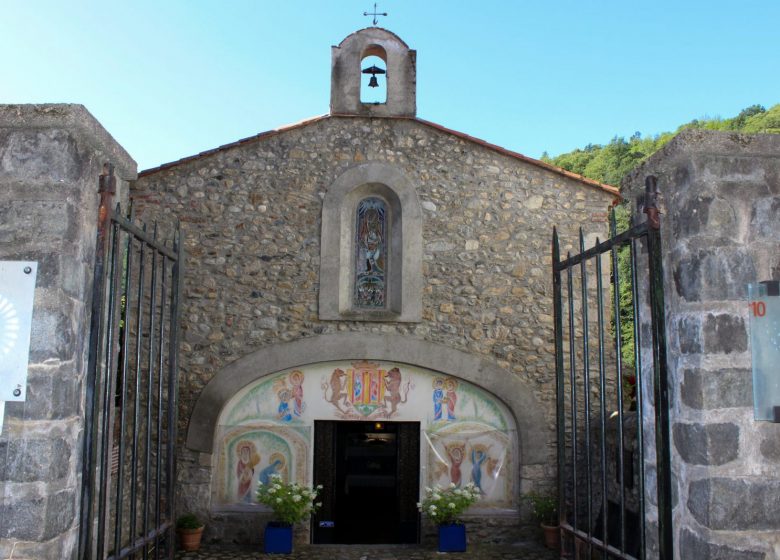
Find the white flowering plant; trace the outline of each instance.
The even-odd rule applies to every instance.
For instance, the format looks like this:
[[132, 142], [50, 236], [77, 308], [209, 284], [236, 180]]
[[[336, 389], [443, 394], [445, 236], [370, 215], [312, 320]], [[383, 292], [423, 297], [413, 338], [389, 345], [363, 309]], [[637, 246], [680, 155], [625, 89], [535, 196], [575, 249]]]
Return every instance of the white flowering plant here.
[[284, 483], [279, 475], [273, 475], [268, 484], [259, 483], [256, 495], [258, 502], [270, 507], [280, 522], [288, 524], [298, 523], [316, 511], [323, 503], [314, 501], [322, 488], [319, 484], [315, 489], [294, 483]]
[[426, 495], [422, 502], [418, 503], [418, 509], [434, 522], [443, 525], [457, 523], [459, 516], [480, 498], [480, 490], [473, 483], [469, 483], [462, 487], [457, 486], [451, 483], [449, 487], [445, 487], [425, 488]]

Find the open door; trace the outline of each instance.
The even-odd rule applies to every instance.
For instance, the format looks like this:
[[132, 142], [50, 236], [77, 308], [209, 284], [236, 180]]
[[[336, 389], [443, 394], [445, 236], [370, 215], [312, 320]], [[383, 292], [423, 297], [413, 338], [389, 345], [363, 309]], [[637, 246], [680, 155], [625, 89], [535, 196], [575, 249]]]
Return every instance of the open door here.
[[366, 543], [416, 543], [419, 539], [419, 514], [416, 507], [419, 495], [420, 425], [414, 422], [351, 422], [315, 421], [314, 482], [323, 486], [322, 497], [323, 506], [312, 521], [313, 543], [361, 544]]

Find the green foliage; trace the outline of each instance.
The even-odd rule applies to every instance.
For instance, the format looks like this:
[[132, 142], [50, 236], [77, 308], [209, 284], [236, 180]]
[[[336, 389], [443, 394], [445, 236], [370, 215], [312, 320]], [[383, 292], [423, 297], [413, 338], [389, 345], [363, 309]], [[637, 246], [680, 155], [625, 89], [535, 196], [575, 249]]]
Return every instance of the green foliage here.
[[530, 502], [532, 508], [532, 512], [534, 516], [540, 523], [553, 526], [558, 525], [558, 501], [557, 497], [550, 495], [546, 495], [530, 493], [524, 497]]
[[419, 510], [427, 515], [430, 519], [438, 524], [451, 524], [457, 522], [459, 516], [480, 498], [480, 490], [472, 483], [468, 483], [462, 488], [452, 484], [446, 488], [438, 486], [434, 488], [425, 488], [426, 496], [423, 502], [417, 504]]
[[780, 103], [766, 111], [756, 113], [746, 117], [740, 132], [749, 133], [765, 133], [780, 134]]
[[[634, 364], [633, 307], [630, 254], [630, 248], [624, 244], [618, 251], [619, 289], [619, 300], [622, 350], [621, 356], [623, 365], [632, 368]], [[629, 229], [631, 217], [629, 208], [625, 203], [614, 208], [617, 233]]]
[[542, 160], [546, 162], [603, 183], [618, 185], [627, 173], [658, 150], [680, 132], [688, 128], [713, 130], [734, 131], [748, 133], [780, 133], [780, 103], [767, 110], [762, 105], [753, 105], [744, 109], [735, 117], [728, 119], [705, 117], [682, 125], [674, 132], [666, 132], [652, 136], [642, 137], [638, 131], [627, 140], [623, 137], [615, 136], [607, 145], [590, 144], [582, 149], [578, 149], [553, 157], [543, 153]]
[[204, 525], [195, 514], [191, 513], [187, 513], [179, 517], [176, 524], [177, 529], [189, 530], [201, 528]]
[[279, 521], [290, 524], [298, 523], [316, 511], [322, 504], [313, 502], [322, 488], [321, 484], [314, 488], [310, 488], [294, 483], [284, 483], [281, 479], [281, 475], [272, 475], [271, 481], [266, 485], [260, 482], [256, 493], [257, 501], [270, 507]]

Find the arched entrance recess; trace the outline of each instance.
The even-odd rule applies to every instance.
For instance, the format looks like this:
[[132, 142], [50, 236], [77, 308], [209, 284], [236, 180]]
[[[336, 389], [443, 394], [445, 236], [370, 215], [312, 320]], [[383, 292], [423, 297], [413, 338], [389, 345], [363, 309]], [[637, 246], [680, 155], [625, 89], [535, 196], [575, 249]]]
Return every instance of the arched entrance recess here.
[[[314, 543], [417, 542], [421, 533], [416, 507], [421, 487], [474, 482], [482, 493], [481, 510], [472, 512], [475, 519], [518, 514], [519, 483], [527, 466], [546, 462], [550, 433], [542, 410], [525, 384], [510, 373], [474, 355], [410, 337], [352, 333], [318, 336], [265, 348], [241, 358], [218, 373], [200, 395], [189, 424], [186, 447], [211, 455], [211, 509], [225, 515], [243, 515], [261, 512], [252, 506], [254, 485], [275, 474], [304, 483], [322, 484], [322, 508], [312, 524]], [[365, 520], [364, 531], [354, 530]]]
[[488, 391], [509, 408], [516, 422], [519, 454], [523, 466], [546, 463], [554, 434], [547, 425], [544, 412], [528, 386], [515, 376], [494, 364], [469, 353], [410, 337], [359, 333], [341, 333], [316, 336], [263, 348], [237, 360], [217, 373], [202, 391], [195, 405], [187, 430], [186, 447], [210, 455], [213, 451], [215, 432], [220, 414], [226, 404], [237, 392], [251, 383], [268, 375], [287, 369], [319, 362], [360, 359], [400, 362], [444, 373], [467, 381]]

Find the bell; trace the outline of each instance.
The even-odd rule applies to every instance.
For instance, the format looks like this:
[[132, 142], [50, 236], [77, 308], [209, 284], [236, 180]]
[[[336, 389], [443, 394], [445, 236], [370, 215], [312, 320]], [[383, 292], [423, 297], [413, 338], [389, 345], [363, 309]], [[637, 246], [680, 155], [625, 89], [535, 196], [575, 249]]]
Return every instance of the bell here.
[[377, 78], [375, 75], [372, 75], [369, 81], [368, 86], [369, 87], [375, 88], [379, 86]]

